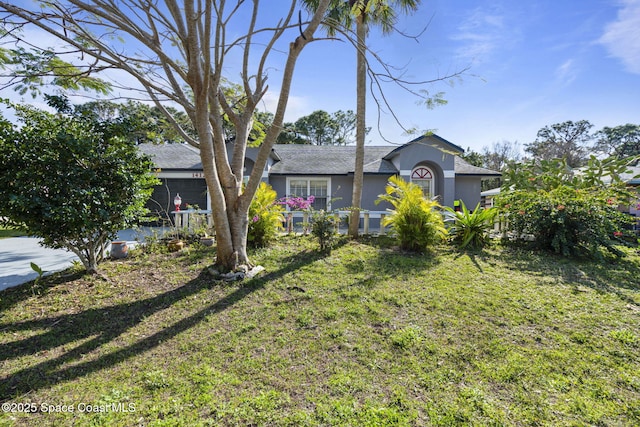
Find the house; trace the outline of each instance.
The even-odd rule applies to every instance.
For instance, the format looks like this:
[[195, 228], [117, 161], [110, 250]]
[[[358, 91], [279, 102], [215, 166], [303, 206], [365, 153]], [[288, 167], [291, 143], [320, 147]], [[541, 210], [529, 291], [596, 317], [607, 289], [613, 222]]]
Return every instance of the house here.
[[[499, 172], [473, 166], [459, 157], [464, 152], [462, 148], [435, 134], [420, 137], [400, 146], [365, 146], [362, 209], [372, 211], [384, 211], [389, 205], [376, 205], [375, 200], [384, 192], [389, 176], [398, 175], [421, 186], [426, 197], [437, 197], [442, 205], [453, 206], [455, 200], [461, 200], [471, 208], [481, 201], [481, 179], [500, 177]], [[337, 210], [352, 206], [352, 191], [356, 146], [322, 146], [290, 144], [274, 146], [262, 176], [263, 180], [270, 184], [280, 197], [291, 196], [315, 196], [314, 209]], [[210, 209], [212, 205], [207, 193], [198, 150], [185, 144], [172, 144], [158, 145], [144, 144], [139, 146], [141, 151], [151, 156], [159, 170], [158, 175], [162, 183], [153, 194], [150, 209], [157, 212], [159, 206], [166, 212], [173, 210], [172, 200], [178, 192], [184, 203]], [[248, 148], [245, 157], [245, 177], [251, 173], [259, 148]], [[232, 152], [231, 144], [228, 149], [229, 156]]]

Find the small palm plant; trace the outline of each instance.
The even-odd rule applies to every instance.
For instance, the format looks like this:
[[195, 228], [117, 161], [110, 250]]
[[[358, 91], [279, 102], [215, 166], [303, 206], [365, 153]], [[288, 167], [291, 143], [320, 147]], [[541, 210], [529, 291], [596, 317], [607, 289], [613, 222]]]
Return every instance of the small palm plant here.
[[473, 211], [469, 211], [465, 204], [461, 200], [461, 211], [456, 211], [449, 207], [445, 207], [446, 215], [445, 221], [453, 223], [448, 230], [453, 242], [457, 243], [461, 249], [469, 246], [472, 248], [481, 248], [489, 241], [489, 230], [492, 229], [498, 212], [497, 208], [487, 208], [489, 209], [480, 208], [478, 203]]
[[284, 220], [283, 212], [284, 208], [281, 204], [277, 203], [277, 193], [268, 184], [261, 182], [252, 201], [249, 211], [249, 218], [248, 235], [247, 239], [249, 244], [254, 247], [264, 247], [269, 245], [277, 236], [278, 231], [283, 229], [282, 224]]
[[425, 198], [422, 189], [418, 185], [408, 182], [397, 176], [392, 176], [385, 189], [386, 194], [380, 195], [375, 203], [378, 204], [383, 201], [389, 202], [394, 208], [389, 215], [384, 218], [382, 225], [391, 227], [393, 233], [398, 237], [402, 249], [419, 252], [425, 251], [429, 247], [442, 241], [448, 236], [440, 210], [442, 206], [436, 201]]

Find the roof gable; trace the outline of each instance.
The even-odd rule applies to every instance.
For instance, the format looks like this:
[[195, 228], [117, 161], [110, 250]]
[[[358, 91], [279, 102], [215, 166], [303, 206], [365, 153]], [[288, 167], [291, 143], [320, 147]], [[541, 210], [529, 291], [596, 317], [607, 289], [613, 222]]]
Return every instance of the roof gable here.
[[457, 155], [464, 153], [464, 149], [435, 134], [430, 134], [428, 135], [423, 135], [396, 148], [390, 152], [385, 157], [385, 159], [389, 160], [396, 156], [404, 149], [412, 145], [419, 144], [430, 146], [446, 153]]

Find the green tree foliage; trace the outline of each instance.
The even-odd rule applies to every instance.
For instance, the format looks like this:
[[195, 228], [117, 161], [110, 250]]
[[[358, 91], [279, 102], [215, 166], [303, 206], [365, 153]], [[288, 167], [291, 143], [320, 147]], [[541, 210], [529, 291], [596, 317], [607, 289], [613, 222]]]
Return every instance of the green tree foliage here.
[[465, 248], [468, 246], [475, 249], [481, 248], [487, 244], [489, 240], [489, 232], [493, 227], [498, 211], [496, 208], [481, 208], [479, 204], [475, 207], [473, 211], [469, 211], [463, 201], [461, 201], [461, 211], [456, 211], [450, 207], [445, 207], [445, 222], [451, 222], [448, 232], [453, 242], [457, 244], [460, 248]]
[[[177, 132], [175, 127], [169, 122], [164, 114], [156, 107], [138, 102], [130, 101], [123, 103], [117, 103], [106, 101], [95, 101], [79, 105], [74, 107], [74, 114], [88, 118], [107, 131], [112, 129], [136, 144], [148, 142], [159, 143], [182, 143], [186, 140]], [[196, 133], [187, 115], [170, 107], [164, 107], [170, 110], [175, 120], [179, 122], [181, 128], [191, 137], [195, 137]]]
[[351, 110], [344, 111], [339, 110], [331, 114], [322, 110], [317, 110], [309, 115], [301, 117], [294, 123], [286, 123], [278, 141], [280, 143], [310, 144], [315, 145], [346, 145], [354, 142], [354, 134], [356, 122], [356, 118], [355, 113]]
[[[33, 98], [42, 94], [42, 88], [50, 85], [67, 90], [85, 90], [105, 94], [111, 90], [111, 86], [108, 82], [92, 76], [84, 69], [63, 60], [53, 52], [47, 49], [43, 50], [32, 48], [17, 47], [12, 49], [0, 47], [0, 70], [4, 70], [0, 76], [0, 89], [12, 86], [21, 96], [29, 92]], [[19, 32], [15, 28], [13, 32]]]
[[[354, 134], [356, 127], [356, 114], [351, 110], [344, 111], [342, 110], [338, 110], [332, 114], [332, 119], [336, 125], [333, 139], [335, 145], [346, 145], [355, 142], [355, 134]], [[369, 134], [370, 128], [365, 128], [365, 134]]]
[[621, 179], [621, 174], [627, 170], [627, 163], [617, 159], [600, 160], [592, 156], [585, 167], [578, 170], [570, 169], [564, 159], [511, 165], [506, 174], [498, 204], [507, 215], [508, 229], [517, 244], [525, 244], [526, 239], [533, 239], [532, 245], [536, 248], [553, 252], [565, 256], [585, 256], [601, 258], [603, 249], [618, 255], [620, 251], [616, 249], [632, 219], [617, 208], [628, 204], [634, 196]]
[[494, 142], [491, 147], [487, 146], [483, 147], [481, 156], [482, 158], [482, 166], [495, 171], [503, 171], [508, 162], [513, 161], [519, 161], [520, 157], [520, 147], [518, 142], [513, 142], [504, 140], [501, 142]]
[[[469, 149], [461, 156], [467, 162], [475, 166], [481, 167], [500, 172], [504, 171], [506, 165], [510, 162], [518, 161], [520, 158], [520, 147], [518, 142], [512, 142], [503, 140], [502, 142], [495, 142], [490, 146], [484, 146], [481, 153], [476, 152]], [[482, 179], [481, 187], [482, 191], [490, 190], [499, 187], [501, 182], [501, 178]]]
[[283, 128], [277, 139], [277, 144], [307, 144], [307, 140], [301, 135], [296, 128], [295, 123], [288, 122], [283, 124]]
[[481, 167], [483, 167], [484, 163], [483, 160], [483, 156], [479, 153], [472, 150], [471, 150], [469, 146], [465, 152], [459, 156], [466, 161], [468, 163], [474, 166]]
[[310, 144], [315, 145], [332, 145], [332, 138], [335, 133], [336, 125], [333, 121], [330, 114], [322, 110], [318, 110], [297, 120], [295, 126], [299, 133], [305, 137]]
[[0, 197], [5, 202], [0, 205], [0, 216], [9, 224], [26, 228], [30, 233], [42, 237], [44, 246], [55, 248], [65, 248], [76, 254], [90, 273], [96, 273], [106, 246], [119, 230], [127, 227], [144, 212], [144, 205], [157, 181], [151, 173], [152, 161], [141, 156], [135, 146], [115, 131], [110, 133], [98, 129], [95, 122], [75, 116], [49, 113], [25, 106], [15, 106], [16, 114], [21, 124], [20, 128], [2, 120], [0, 140]]
[[284, 208], [281, 204], [277, 203], [277, 194], [268, 183], [261, 182], [258, 188], [250, 206], [249, 213], [248, 235], [247, 239], [249, 244], [254, 247], [264, 247], [269, 245], [277, 236], [277, 232], [283, 228], [284, 216], [283, 217]]
[[401, 247], [406, 250], [422, 252], [431, 246], [444, 240], [448, 234], [444, 225], [443, 218], [440, 212], [441, 206], [437, 201], [426, 199], [423, 195], [422, 188], [413, 183], [407, 182], [398, 176], [391, 176], [385, 190], [385, 194], [379, 195], [376, 204], [384, 201], [390, 203], [393, 207], [389, 215], [384, 218], [383, 225], [390, 226], [400, 242]]
[[531, 155], [534, 160], [551, 160], [556, 158], [565, 159], [567, 164], [571, 167], [579, 167], [583, 165], [588, 158], [588, 147], [593, 138], [589, 131], [593, 126], [588, 120], [581, 120], [576, 122], [570, 121], [546, 126], [538, 131], [536, 141], [525, 145], [525, 152]]
[[595, 150], [609, 156], [614, 156], [620, 158], [626, 158], [640, 155], [640, 125], [629, 124], [613, 127], [605, 127], [595, 134], [596, 141]]

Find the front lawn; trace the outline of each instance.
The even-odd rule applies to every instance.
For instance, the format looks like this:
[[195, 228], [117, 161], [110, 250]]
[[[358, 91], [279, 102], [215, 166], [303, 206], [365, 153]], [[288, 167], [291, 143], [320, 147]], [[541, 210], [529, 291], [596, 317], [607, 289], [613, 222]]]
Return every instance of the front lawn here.
[[0, 425], [102, 425], [107, 426], [230, 425], [348, 426], [429, 425], [640, 425], [640, 256], [630, 252], [627, 258], [605, 264], [579, 262], [496, 247], [478, 253], [460, 253], [446, 245], [427, 255], [401, 253], [384, 239], [357, 243], [344, 240], [330, 255], [316, 252], [317, 244], [307, 237], [285, 237], [270, 248], [252, 252], [252, 261], [267, 267], [265, 276], [241, 283], [215, 282], [207, 271], [214, 251], [191, 249], [175, 254], [137, 254], [130, 259], [102, 264], [106, 280], [64, 272], [27, 285], [0, 292], [0, 398], [13, 410], [36, 409], [36, 413], [10, 412], [0, 413]]
[[5, 226], [0, 226], [0, 239], [12, 237], [19, 237], [24, 236], [27, 234], [24, 232], [16, 229], [4, 227]]

